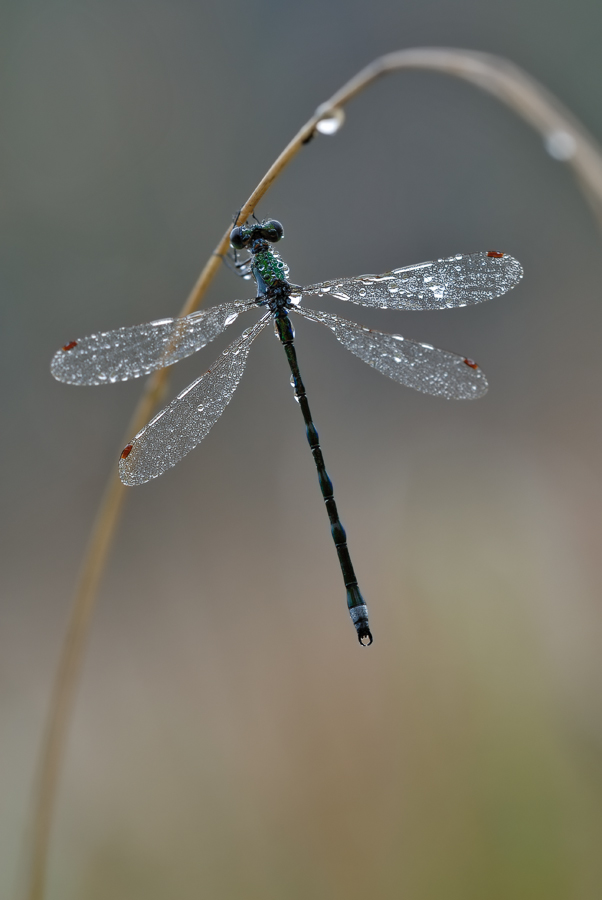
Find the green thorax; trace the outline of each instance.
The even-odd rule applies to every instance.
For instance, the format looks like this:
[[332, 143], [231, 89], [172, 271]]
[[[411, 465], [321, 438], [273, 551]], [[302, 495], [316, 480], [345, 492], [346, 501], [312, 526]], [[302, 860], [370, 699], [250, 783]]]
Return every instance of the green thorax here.
[[262, 281], [268, 288], [280, 282], [286, 281], [288, 273], [288, 268], [282, 260], [277, 252], [269, 249], [258, 251], [254, 254], [253, 261], [251, 265], [251, 269], [259, 287]]

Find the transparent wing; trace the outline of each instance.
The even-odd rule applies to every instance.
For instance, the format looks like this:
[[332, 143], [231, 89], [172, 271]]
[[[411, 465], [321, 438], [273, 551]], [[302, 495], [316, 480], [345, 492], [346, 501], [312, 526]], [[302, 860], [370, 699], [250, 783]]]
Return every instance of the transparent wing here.
[[235, 321], [240, 313], [257, 306], [254, 301], [228, 303], [196, 312], [181, 318], [167, 318], [135, 326], [122, 328], [72, 341], [55, 354], [51, 363], [51, 373], [59, 381], [79, 385], [94, 385], [128, 380], [148, 374], [155, 370], [172, 364], [202, 348], [216, 337]]
[[449, 399], [475, 399], [485, 394], [488, 386], [485, 376], [478, 366], [471, 360], [450, 352], [392, 334], [378, 332], [331, 314], [312, 311], [299, 307], [293, 310], [306, 318], [327, 326], [343, 346], [383, 374], [400, 383], [420, 391]]
[[120, 476], [123, 483], [132, 486], [142, 484], [160, 475], [179, 461], [203, 440], [229, 403], [243, 373], [251, 344], [270, 321], [269, 313], [247, 331], [227, 348], [209, 370], [186, 388], [164, 409], [155, 416], [136, 436], [124, 450], [119, 464]]
[[379, 275], [366, 275], [355, 278], [328, 281], [302, 288], [303, 294], [326, 294], [364, 306], [404, 310], [424, 310], [460, 307], [481, 302], [503, 294], [517, 284], [522, 277], [523, 271], [519, 261], [508, 255], [490, 251], [456, 256], [398, 269]]

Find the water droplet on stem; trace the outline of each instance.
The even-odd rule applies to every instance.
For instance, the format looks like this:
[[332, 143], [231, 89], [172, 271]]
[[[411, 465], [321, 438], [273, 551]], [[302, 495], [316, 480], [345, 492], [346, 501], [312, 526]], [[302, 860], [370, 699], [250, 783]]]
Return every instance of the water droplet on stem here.
[[317, 109], [317, 115], [320, 115], [320, 119], [316, 124], [316, 130], [320, 133], [326, 135], [333, 135], [340, 129], [343, 124], [345, 119], [344, 111], [339, 107], [325, 109], [321, 112], [322, 108]]
[[563, 130], [557, 130], [548, 134], [544, 140], [544, 146], [549, 155], [555, 159], [561, 161], [566, 161], [572, 158], [575, 154], [577, 145], [574, 137], [569, 133]]

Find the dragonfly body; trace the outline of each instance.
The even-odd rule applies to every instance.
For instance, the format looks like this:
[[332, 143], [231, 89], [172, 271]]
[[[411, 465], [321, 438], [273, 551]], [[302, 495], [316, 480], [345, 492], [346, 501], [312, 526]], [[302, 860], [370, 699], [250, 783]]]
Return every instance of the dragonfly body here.
[[270, 248], [270, 244], [283, 237], [282, 225], [273, 220], [248, 226], [236, 227], [231, 234], [231, 242], [235, 249], [248, 249], [251, 254], [249, 268], [255, 280], [258, 290], [256, 301], [260, 306], [267, 306], [274, 319], [276, 332], [284, 348], [291, 373], [292, 384], [305, 422], [307, 438], [317, 470], [319, 482], [330, 523], [331, 532], [339, 560], [347, 594], [347, 605], [361, 645], [372, 643], [367, 607], [361, 594], [350, 557], [345, 530], [340, 520], [335, 500], [333, 486], [326, 469], [322, 451], [299, 368], [294, 341], [294, 330], [287, 311], [294, 306], [290, 299], [295, 289], [301, 289], [287, 281], [288, 268], [277, 253]]
[[347, 349], [389, 378], [424, 392], [450, 399], [475, 399], [487, 391], [487, 382], [480, 368], [471, 359], [396, 335], [380, 333], [334, 315], [300, 307], [302, 295], [328, 295], [360, 305], [403, 310], [454, 308], [479, 303], [506, 292], [520, 280], [523, 271], [516, 259], [496, 251], [462, 255], [394, 270], [382, 275], [368, 275], [302, 287], [288, 282], [288, 268], [272, 245], [283, 237], [283, 226], [274, 219], [234, 228], [230, 236], [233, 249], [249, 251], [250, 258], [238, 266], [255, 280], [257, 293], [253, 300], [232, 302], [200, 311], [179, 319], [164, 319], [138, 326], [127, 327], [69, 342], [52, 358], [51, 371], [56, 379], [73, 384], [100, 384], [138, 377], [182, 359], [205, 346], [246, 311], [260, 307], [265, 314], [230, 345], [204, 375], [200, 376], [149, 422], [121, 452], [120, 477], [126, 485], [139, 485], [163, 473], [194, 448], [207, 434], [227, 406], [242, 375], [251, 344], [272, 320], [287, 357], [294, 389], [302, 414], [347, 592], [348, 608], [362, 646], [372, 643], [366, 605], [360, 593], [329, 478], [298, 365], [290, 312], [326, 326]]

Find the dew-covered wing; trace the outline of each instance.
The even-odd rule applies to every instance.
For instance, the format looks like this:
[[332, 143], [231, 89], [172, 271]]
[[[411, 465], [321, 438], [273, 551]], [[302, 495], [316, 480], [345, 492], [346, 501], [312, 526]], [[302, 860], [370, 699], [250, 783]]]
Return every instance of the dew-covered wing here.
[[473, 360], [398, 335], [378, 332], [331, 314], [299, 307], [294, 310], [306, 318], [327, 326], [343, 346], [383, 374], [400, 383], [425, 393], [450, 399], [475, 399], [485, 394], [488, 386], [484, 373]]
[[183, 318], [167, 318], [135, 326], [121, 328], [70, 342], [55, 354], [51, 363], [51, 371], [56, 380], [77, 385], [95, 385], [128, 380], [148, 374], [157, 369], [173, 364], [200, 349], [215, 338], [237, 319], [239, 314], [256, 306], [254, 301], [228, 303], [195, 312]]
[[224, 351], [209, 370], [186, 388], [165, 408], [152, 419], [123, 450], [119, 465], [120, 476], [123, 483], [132, 486], [142, 484], [160, 475], [179, 461], [203, 440], [229, 403], [243, 373], [249, 349], [253, 341], [269, 322], [268, 315], [245, 332]]
[[503, 294], [516, 285], [522, 277], [523, 271], [519, 262], [511, 256], [494, 251], [455, 255], [456, 256], [398, 269], [379, 275], [366, 275], [355, 278], [328, 281], [302, 288], [304, 294], [328, 295], [363, 306], [403, 310], [429, 310], [460, 307], [479, 303]]

